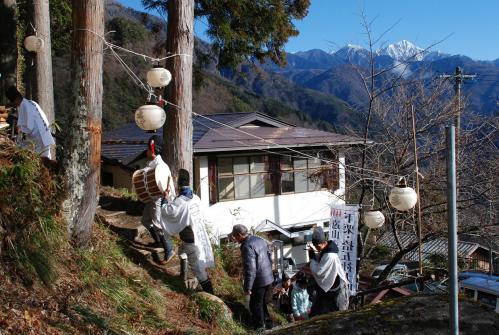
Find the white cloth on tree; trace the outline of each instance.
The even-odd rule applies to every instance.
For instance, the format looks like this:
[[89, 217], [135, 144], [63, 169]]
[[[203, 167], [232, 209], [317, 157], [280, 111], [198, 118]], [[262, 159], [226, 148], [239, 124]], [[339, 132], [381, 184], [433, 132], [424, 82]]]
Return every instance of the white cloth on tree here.
[[318, 285], [320, 287], [327, 293], [332, 287], [335, 281], [337, 276], [339, 276], [341, 280], [348, 284], [348, 280], [337, 253], [323, 253], [321, 257], [319, 262], [313, 259], [310, 262], [310, 267], [312, 274]]
[[26, 138], [22, 144], [24, 147], [34, 146], [34, 150], [43, 157], [46, 157], [52, 159], [50, 150], [50, 146], [55, 144], [55, 141], [50, 131], [49, 123], [45, 114], [41, 108], [36, 102], [23, 98], [18, 110], [18, 120], [17, 125]]
[[202, 208], [201, 201], [197, 195], [193, 195], [192, 200], [182, 194], [173, 201], [169, 200], [162, 206], [161, 215], [161, 221], [164, 231], [169, 235], [174, 235], [179, 233], [188, 226], [191, 226], [194, 236], [194, 245], [199, 249], [198, 262], [200, 268], [205, 269], [214, 266], [214, 258], [209, 237], [205, 227], [206, 221]]

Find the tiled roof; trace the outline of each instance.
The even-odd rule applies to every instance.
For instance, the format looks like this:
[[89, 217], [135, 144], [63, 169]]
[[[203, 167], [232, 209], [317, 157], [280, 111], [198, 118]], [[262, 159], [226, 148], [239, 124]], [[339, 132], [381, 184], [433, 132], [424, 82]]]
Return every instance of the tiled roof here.
[[[422, 248], [422, 256], [424, 261], [428, 261], [430, 256], [434, 254], [444, 255], [448, 255], [448, 241], [444, 238], [437, 238], [423, 243]], [[463, 241], [458, 241], [457, 248], [458, 256], [465, 258], [469, 257], [479, 248], [483, 248], [482, 246], [476, 243], [465, 242]], [[387, 232], [379, 239], [378, 243], [393, 249], [398, 249], [393, 233]], [[415, 234], [401, 232], [397, 234], [401, 243], [402, 247], [406, 247], [410, 244], [417, 241], [417, 238]], [[406, 258], [414, 261], [418, 260], [418, 248], [407, 254]]]
[[[152, 134], [144, 131], [137, 126], [135, 122], [131, 122], [119, 128], [104, 132], [102, 140], [102, 156], [105, 160], [118, 162], [122, 164], [126, 165], [136, 159], [139, 155], [145, 151], [146, 145], [148, 140]], [[194, 144], [211, 128], [219, 127], [223, 124], [231, 124], [245, 118], [250, 117], [257, 113], [224, 113], [203, 116], [193, 116], [193, 140]], [[163, 129], [159, 129], [155, 134], [162, 137]]]
[[[193, 116], [193, 141], [194, 145], [210, 128], [217, 128], [223, 126], [220, 124], [226, 124], [230, 125], [239, 120], [257, 114], [253, 112], [251, 113], [225, 113], [201, 116]], [[117, 129], [107, 131], [103, 134], [103, 138], [102, 140], [104, 144], [119, 143], [146, 143], [151, 134], [146, 132], [141, 129], [133, 122], [131, 122]], [[161, 137], [163, 130], [162, 128], [155, 133]]]
[[[252, 112], [250, 113], [226, 113], [207, 115], [197, 115], [193, 117], [193, 146], [194, 152], [212, 152], [234, 150], [243, 150], [265, 148], [279, 148], [283, 146], [290, 147], [334, 145], [360, 143], [361, 139], [352, 137], [318, 130], [297, 127], [260, 113]], [[152, 134], [143, 131], [134, 123], [129, 123], [120, 128], [104, 132], [102, 140], [102, 153], [103, 159], [117, 162], [127, 165], [145, 151], [147, 141]], [[263, 125], [259, 127], [244, 127], [240, 128], [245, 134], [229, 127], [240, 127], [249, 124]], [[159, 129], [156, 134], [162, 138], [162, 129]]]

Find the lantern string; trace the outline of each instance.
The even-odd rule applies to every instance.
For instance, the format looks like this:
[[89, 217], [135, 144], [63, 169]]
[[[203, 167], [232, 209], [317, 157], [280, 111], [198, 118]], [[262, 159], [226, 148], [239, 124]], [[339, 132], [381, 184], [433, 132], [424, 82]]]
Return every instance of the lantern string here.
[[[198, 116], [214, 123], [252, 137], [266, 143], [271, 144], [283, 149], [299, 154], [299, 156], [291, 156], [293, 157], [317, 159], [324, 163], [336, 165], [345, 169], [349, 169], [351, 173], [358, 176], [362, 179], [367, 176], [369, 178], [365, 173], [371, 173], [379, 175], [384, 175], [390, 177], [397, 177], [397, 178], [409, 176], [410, 174], [403, 176], [386, 172], [364, 168], [318, 157], [299, 151], [289, 147], [244, 131], [224, 123], [194, 112], [192, 112], [194, 116]], [[100, 38], [105, 46], [104, 50], [110, 49], [111, 53], [135, 84], [146, 91], [151, 99], [151, 96], [158, 97], [150, 86], [145, 84], [140, 78], [126, 63], [116, 51], [118, 50], [144, 58], [156, 63], [174, 57], [180, 56], [193, 57], [188, 54], [171, 54], [161, 58], [153, 57], [119, 46], [107, 41], [105, 37], [89, 29], [75, 29], [78, 30], [87, 31], [95, 35]], [[174, 107], [179, 110], [182, 108], [168, 101], [165, 101], [165, 103]], [[260, 151], [276, 154], [281, 154], [275, 152], [263, 149], [257, 149]], [[220, 134], [217, 130], [204, 124], [204, 126]], [[237, 141], [237, 142], [249, 147], [247, 143]], [[374, 206], [374, 189], [372, 203]], [[355, 172], [355, 170], [361, 170], [361, 172]], [[200, 123], [199, 119], [194, 121]], [[374, 177], [373, 182], [373, 190], [374, 188]]]
[[[165, 56], [160, 58], [154, 57], [131, 50], [117, 45], [110, 42], [103, 36], [90, 29], [86, 29], [83, 28], [79, 29], [75, 29], [75, 31], [87, 31], [95, 35], [100, 38], [107, 47], [111, 49], [115, 49], [131, 54], [144, 58], [144, 59], [148, 59], [153, 62], [158, 62], [169, 59], [170, 58], [179, 56], [192, 57], [192, 55], [180, 53], [178, 54], [169, 54]], [[111, 33], [115, 31], [110, 31], [107, 33]]]

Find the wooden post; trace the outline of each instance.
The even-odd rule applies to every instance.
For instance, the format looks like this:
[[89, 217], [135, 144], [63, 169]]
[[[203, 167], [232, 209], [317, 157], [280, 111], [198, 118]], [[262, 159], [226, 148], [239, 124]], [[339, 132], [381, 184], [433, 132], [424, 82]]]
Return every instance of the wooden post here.
[[68, 221], [68, 229], [73, 242], [78, 246], [84, 246], [90, 241], [91, 229], [99, 197], [100, 167], [101, 126], [102, 106], [102, 83], [103, 43], [101, 38], [95, 34], [104, 35], [104, 0], [72, 0], [73, 25], [71, 66], [72, 90], [72, 104], [65, 136], [66, 137], [64, 166], [66, 173], [68, 191], [64, 206], [66, 217]]
[[163, 156], [165, 162], [170, 166], [173, 176], [177, 176], [179, 169], [183, 168], [190, 172], [192, 185], [192, 82], [192, 69], [194, 42], [193, 28], [194, 14], [194, 0], [169, 0], [168, 5], [168, 17], [166, 50], [168, 54], [183, 54], [167, 59], [166, 68], [172, 73], [172, 80], [165, 90], [165, 98], [170, 104], [166, 105], [166, 120], [163, 132], [164, 147]]
[[36, 53], [36, 61], [37, 101], [45, 113], [50, 125], [55, 121], [52, 70], [51, 43], [50, 25], [49, 6], [49, 0], [33, 0], [34, 12], [34, 21], [38, 36], [44, 40], [44, 47]]

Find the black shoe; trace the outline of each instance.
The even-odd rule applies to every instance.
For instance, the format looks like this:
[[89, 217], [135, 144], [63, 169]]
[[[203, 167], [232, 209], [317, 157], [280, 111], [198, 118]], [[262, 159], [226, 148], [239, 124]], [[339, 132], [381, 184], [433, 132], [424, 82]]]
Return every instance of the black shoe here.
[[210, 279], [205, 280], [207, 281], [200, 282], [200, 284], [204, 291], [211, 294], [214, 294], [213, 287], [211, 282]]

